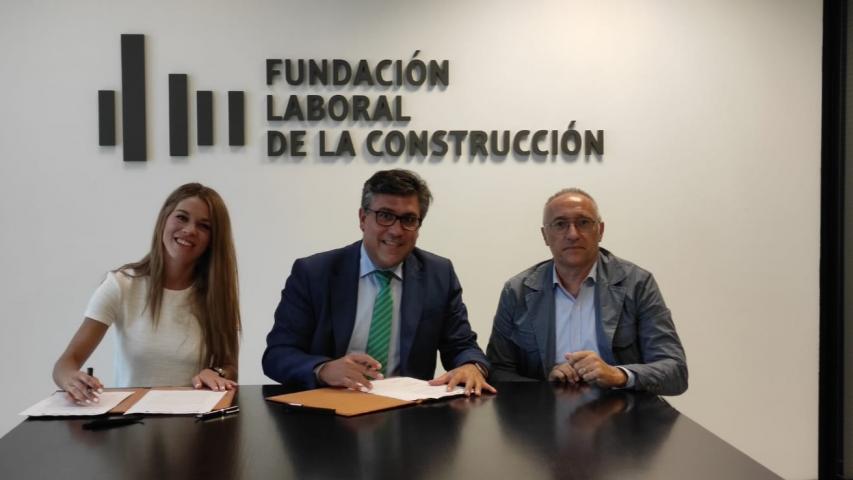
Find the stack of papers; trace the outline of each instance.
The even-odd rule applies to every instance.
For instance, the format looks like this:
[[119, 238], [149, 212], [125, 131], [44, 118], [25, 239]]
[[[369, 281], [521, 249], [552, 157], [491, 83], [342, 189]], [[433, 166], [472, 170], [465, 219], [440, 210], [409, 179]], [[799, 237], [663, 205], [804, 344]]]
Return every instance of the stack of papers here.
[[447, 385], [432, 386], [426, 381], [409, 377], [393, 377], [384, 379], [371, 381], [372, 387], [369, 393], [407, 401], [415, 401], [440, 398], [464, 394], [464, 388], [460, 386], [455, 387], [452, 391], [447, 391]]
[[143, 397], [127, 410], [126, 414], [142, 413], [147, 414], [198, 414], [211, 411], [214, 407], [223, 397], [226, 393], [204, 390], [150, 390]]
[[55, 393], [25, 410], [18, 415], [27, 416], [92, 416], [105, 414], [114, 408], [126, 398], [135, 392], [130, 391], [111, 391], [100, 393], [99, 402], [85, 405], [79, 405], [68, 399], [65, 392], [60, 391]]
[[[142, 413], [147, 414], [198, 414], [211, 411], [223, 398], [227, 392], [217, 392], [206, 390], [176, 389], [144, 390], [139, 399], [123, 413], [128, 414]], [[65, 392], [59, 391], [23, 411], [19, 415], [36, 417], [45, 416], [92, 416], [105, 414], [116, 408], [123, 401], [133, 394], [142, 390], [134, 391], [106, 391], [100, 394], [99, 402], [83, 405], [79, 405], [68, 399]]]

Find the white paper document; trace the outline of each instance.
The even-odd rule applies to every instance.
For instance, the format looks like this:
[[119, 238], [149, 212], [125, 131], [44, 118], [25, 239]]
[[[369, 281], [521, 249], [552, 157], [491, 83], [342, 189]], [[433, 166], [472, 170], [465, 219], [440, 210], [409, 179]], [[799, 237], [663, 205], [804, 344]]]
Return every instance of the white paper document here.
[[146, 392], [143, 397], [127, 410], [126, 414], [142, 413], [147, 414], [196, 414], [208, 412], [222, 399], [226, 392], [217, 392], [206, 390], [151, 390]]
[[456, 396], [464, 393], [464, 387], [458, 386], [452, 391], [446, 391], [447, 385], [430, 386], [427, 381], [408, 377], [392, 377], [379, 380], [371, 380], [373, 387], [368, 393], [409, 401], [413, 401], [431, 399], [436, 399], [449, 396]]
[[115, 407], [134, 392], [131, 391], [107, 391], [101, 393], [98, 402], [85, 405], [79, 405], [68, 399], [65, 392], [59, 391], [30, 407], [19, 414], [25, 416], [86, 416], [101, 415], [106, 413]]

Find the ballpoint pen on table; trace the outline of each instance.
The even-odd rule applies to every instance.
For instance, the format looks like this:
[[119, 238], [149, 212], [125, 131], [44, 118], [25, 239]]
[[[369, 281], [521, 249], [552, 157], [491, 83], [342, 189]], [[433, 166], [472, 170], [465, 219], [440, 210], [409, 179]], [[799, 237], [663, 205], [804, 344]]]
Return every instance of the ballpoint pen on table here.
[[133, 414], [129, 415], [124, 415], [116, 417], [108, 417], [96, 419], [86, 423], [81, 427], [85, 430], [102, 430], [134, 424], [143, 424], [142, 420], [143, 416], [140, 414]]
[[232, 406], [195, 415], [197, 420], [206, 420], [206, 419], [222, 417], [239, 412], [240, 408], [236, 406]]

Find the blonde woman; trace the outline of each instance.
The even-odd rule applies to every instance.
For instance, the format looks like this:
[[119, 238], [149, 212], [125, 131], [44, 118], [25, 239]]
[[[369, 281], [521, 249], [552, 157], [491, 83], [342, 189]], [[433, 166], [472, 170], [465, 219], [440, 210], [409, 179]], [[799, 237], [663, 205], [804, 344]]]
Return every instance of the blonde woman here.
[[140, 261], [124, 265], [109, 274], [91, 298], [82, 324], [54, 366], [53, 378], [58, 387], [66, 391], [70, 399], [78, 403], [96, 403], [103, 386], [99, 379], [79, 370], [114, 323], [117, 330], [115, 386], [190, 386], [219, 391], [236, 387], [240, 324], [237, 269], [230, 220], [226, 206], [217, 192], [198, 183], [190, 183], [177, 188], [166, 200], [157, 218], [150, 252]]

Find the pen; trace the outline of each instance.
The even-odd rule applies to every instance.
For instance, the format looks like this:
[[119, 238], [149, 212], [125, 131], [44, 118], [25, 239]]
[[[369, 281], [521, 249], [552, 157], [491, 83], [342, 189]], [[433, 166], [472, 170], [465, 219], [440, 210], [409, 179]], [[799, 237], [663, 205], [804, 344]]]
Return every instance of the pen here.
[[[95, 395], [95, 402], [97, 402], [101, 392], [99, 390], [95, 390], [91, 388], [88, 388], [87, 391]], [[87, 375], [91, 377], [94, 375], [94, 371], [93, 367], [87, 367], [86, 371]], [[87, 402], [88, 404], [88, 399]]]
[[142, 415], [136, 414], [129, 415], [125, 415], [118, 417], [110, 417], [94, 420], [87, 423], [83, 424], [82, 428], [86, 430], [101, 430], [124, 426], [134, 424], [143, 424], [142, 420]]
[[196, 415], [197, 420], [204, 420], [217, 417], [223, 417], [227, 415], [237, 413], [240, 409], [237, 405], [225, 408], [199, 414]]

